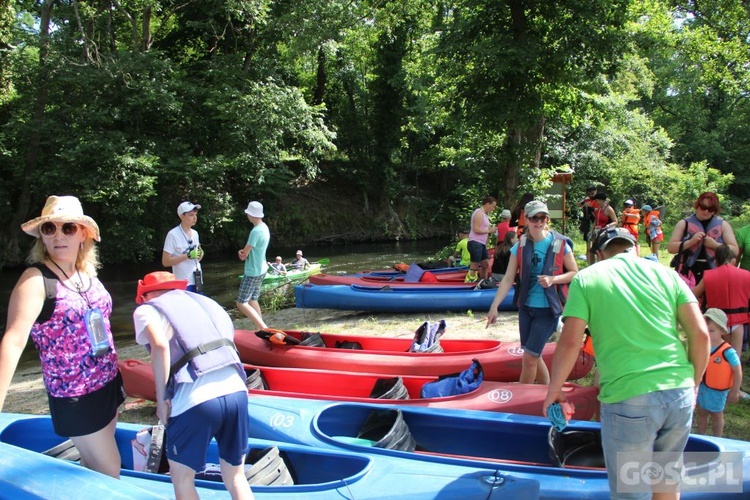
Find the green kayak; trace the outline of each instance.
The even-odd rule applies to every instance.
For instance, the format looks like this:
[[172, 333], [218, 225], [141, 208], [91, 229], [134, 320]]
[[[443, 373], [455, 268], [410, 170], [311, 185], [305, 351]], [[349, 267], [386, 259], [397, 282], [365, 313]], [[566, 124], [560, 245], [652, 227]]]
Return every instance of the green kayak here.
[[298, 282], [306, 279], [311, 275], [321, 273], [322, 263], [317, 261], [316, 263], [311, 263], [309, 269], [299, 270], [291, 270], [284, 274], [278, 274], [272, 271], [269, 265], [269, 271], [265, 276], [263, 280], [263, 285], [265, 286], [271, 284], [280, 284], [286, 282]]

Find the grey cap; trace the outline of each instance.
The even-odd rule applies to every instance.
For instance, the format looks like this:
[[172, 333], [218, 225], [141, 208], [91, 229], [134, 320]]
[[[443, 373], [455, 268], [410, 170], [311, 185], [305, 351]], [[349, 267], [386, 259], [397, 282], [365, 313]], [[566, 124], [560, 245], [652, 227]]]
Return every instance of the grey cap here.
[[625, 241], [631, 244], [631, 246], [635, 245], [635, 240], [632, 234], [627, 230], [623, 228], [608, 228], [600, 231], [595, 240], [595, 248], [603, 251], [611, 242], [618, 240]]
[[524, 210], [525, 217], [529, 218], [541, 213], [549, 215], [549, 211], [546, 204], [540, 201], [532, 200], [525, 205]]

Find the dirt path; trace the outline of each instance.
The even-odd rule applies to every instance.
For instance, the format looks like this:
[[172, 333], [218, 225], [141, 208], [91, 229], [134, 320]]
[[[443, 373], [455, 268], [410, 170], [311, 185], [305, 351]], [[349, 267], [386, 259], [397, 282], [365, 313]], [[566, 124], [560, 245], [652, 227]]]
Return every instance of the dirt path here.
[[[500, 313], [497, 324], [485, 330], [484, 314], [473, 315], [469, 313], [419, 314], [399, 314], [369, 313], [323, 309], [305, 309], [289, 308], [265, 315], [264, 319], [271, 327], [291, 330], [316, 331], [362, 335], [411, 337], [416, 329], [425, 321], [447, 320], [445, 338], [486, 338], [507, 341], [518, 341], [517, 312]], [[40, 414], [48, 414], [47, 396], [43, 386], [39, 361], [35, 360], [20, 365], [15, 374], [3, 408], [5, 412]], [[153, 403], [128, 397], [119, 420], [149, 424], [156, 423]], [[117, 345], [119, 359], [137, 358], [147, 360], [148, 356], [144, 348], [133, 343]], [[247, 319], [234, 321], [237, 329], [253, 329]]]

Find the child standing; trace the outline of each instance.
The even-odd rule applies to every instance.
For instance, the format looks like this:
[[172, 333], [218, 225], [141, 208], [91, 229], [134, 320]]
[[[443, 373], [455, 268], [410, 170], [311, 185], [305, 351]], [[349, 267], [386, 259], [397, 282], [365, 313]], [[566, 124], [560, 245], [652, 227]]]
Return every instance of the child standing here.
[[708, 421], [710, 416], [714, 436], [719, 437], [723, 436], [724, 420], [724, 408], [726, 403], [736, 403], [739, 399], [742, 371], [739, 357], [735, 349], [721, 338], [728, 333], [727, 324], [727, 316], [721, 309], [711, 308], [704, 313], [708, 328], [711, 346], [711, 351], [707, 368], [699, 388], [697, 400], [697, 415], [696, 419], [698, 433], [706, 434], [708, 427]]

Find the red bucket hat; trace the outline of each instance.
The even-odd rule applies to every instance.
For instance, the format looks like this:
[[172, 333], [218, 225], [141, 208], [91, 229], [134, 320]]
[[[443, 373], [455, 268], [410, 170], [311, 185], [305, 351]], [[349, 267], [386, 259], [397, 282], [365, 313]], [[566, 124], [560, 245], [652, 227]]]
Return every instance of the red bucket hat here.
[[135, 300], [137, 304], [142, 304], [144, 300], [143, 296], [147, 293], [159, 290], [186, 290], [188, 281], [186, 280], [178, 280], [172, 273], [164, 271], [159, 271], [146, 274], [143, 279], [138, 281], [136, 297]]

